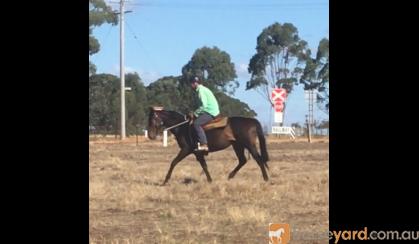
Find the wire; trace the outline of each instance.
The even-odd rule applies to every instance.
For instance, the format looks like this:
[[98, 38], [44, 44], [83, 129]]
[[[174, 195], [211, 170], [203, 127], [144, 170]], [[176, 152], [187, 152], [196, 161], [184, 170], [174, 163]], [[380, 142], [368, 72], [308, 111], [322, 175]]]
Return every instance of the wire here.
[[103, 50], [106, 45], [109, 35], [113, 27], [113, 25], [110, 25], [110, 26], [106, 35], [105, 36], [105, 37], [101, 45], [99, 52], [95, 53], [92, 57], [92, 61], [96, 61], [94, 60], [98, 57], [96, 56], [100, 56], [97, 54], [101, 53], [100, 50]]
[[134, 38], [137, 42], [141, 49], [142, 48], [144, 52], [144, 53], [149, 61], [153, 67], [154, 68], [158, 67], [157, 66], [157, 64], [156, 66], [153, 60], [145, 48], [141, 43], [139, 39], [129, 24], [128, 21], [125, 21], [125, 22], [127, 26]]

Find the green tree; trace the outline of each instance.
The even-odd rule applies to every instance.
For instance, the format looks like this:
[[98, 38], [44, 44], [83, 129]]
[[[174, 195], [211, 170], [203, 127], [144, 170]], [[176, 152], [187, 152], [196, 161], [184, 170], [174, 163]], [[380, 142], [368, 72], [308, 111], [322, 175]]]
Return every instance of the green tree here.
[[236, 88], [238, 88], [239, 84], [235, 79], [237, 77], [234, 65], [231, 61], [229, 54], [223, 51], [216, 47], [211, 48], [207, 47], [203, 47], [196, 50], [191, 59], [182, 69], [182, 74], [183, 78], [182, 82], [187, 84], [191, 77], [197, 76], [205, 80], [207, 87], [215, 89], [220, 91], [227, 92], [230, 94], [234, 94]]
[[109, 74], [98, 74], [92, 75], [89, 79], [89, 124], [94, 126], [103, 128], [107, 131], [116, 130], [118, 123], [119, 118], [118, 115], [120, 110], [118, 105], [120, 100], [118, 94], [119, 96], [119, 78], [113, 75]]
[[237, 116], [250, 117], [254, 117], [258, 114], [248, 106], [248, 104], [242, 102], [238, 99], [233, 98], [224, 93], [220, 92], [216, 92], [215, 95], [216, 96], [219, 103], [220, 109], [220, 113], [225, 116]]
[[162, 106], [166, 108], [164, 109], [171, 110], [185, 113], [189, 110], [183, 108], [182, 103], [188, 103], [188, 100], [185, 99], [184, 93], [190, 93], [189, 89], [185, 86], [181, 86], [185, 88], [183, 92], [179, 81], [181, 77], [167, 76], [168, 77], [163, 77], [152, 83], [147, 87], [147, 98], [149, 106]]
[[[148, 106], [162, 106], [166, 109], [180, 112], [181, 113], [186, 114], [194, 109], [198, 107], [198, 97], [191, 87], [181, 83], [182, 77], [176, 77], [171, 76], [167, 77], [164, 77], [150, 84], [147, 88], [147, 98]], [[238, 116], [253, 117], [257, 115], [246, 103], [244, 103], [237, 99], [231, 97], [221, 91], [215, 90], [214, 94], [219, 102], [221, 114], [225, 116]]]
[[291, 127], [297, 128], [301, 128], [301, 125], [297, 122], [295, 123], [291, 123]]
[[317, 51], [316, 57], [312, 58], [313, 57], [308, 58], [302, 75], [300, 79], [300, 83], [304, 84], [304, 89], [308, 90], [312, 89], [317, 91], [317, 103], [320, 109], [326, 113], [328, 113], [329, 109], [329, 41], [327, 38], [323, 38], [319, 43]]
[[216, 47], [212, 48], [204, 47], [196, 50], [190, 61], [182, 68], [182, 76], [175, 77], [171, 76], [164, 77], [152, 83], [146, 88], [147, 92], [147, 98], [148, 106], [162, 106], [169, 110], [177, 111], [181, 113], [186, 114], [199, 106], [199, 101], [196, 93], [191, 87], [189, 81], [193, 76], [198, 76], [203, 79], [204, 85], [213, 91], [219, 102], [221, 113], [226, 116], [240, 116], [253, 117], [257, 115], [247, 104], [226, 94], [227, 93], [233, 93], [238, 86], [238, 82], [234, 80], [237, 76], [234, 68], [234, 64], [230, 61], [230, 57], [227, 53], [220, 50]]
[[[89, 56], [95, 54], [100, 50], [100, 46], [99, 42], [93, 35], [93, 28], [101, 25], [105, 23], [116, 25], [118, 21], [117, 15], [113, 12], [110, 6], [107, 6], [104, 0], [89, 0]], [[96, 68], [94, 64], [89, 61], [89, 76], [95, 74]]]
[[127, 115], [126, 124], [127, 134], [130, 135], [135, 134], [137, 125], [142, 129], [147, 125], [147, 118], [148, 114], [146, 89], [141, 79], [137, 73], [129, 73], [125, 75], [125, 81], [126, 87], [130, 87], [132, 89], [126, 92], [126, 117]]
[[[118, 133], [120, 126], [120, 81], [119, 77], [109, 74], [97, 74], [91, 76], [89, 79], [89, 124], [97, 127], [104, 128], [107, 133]], [[126, 91], [126, 122], [127, 134], [131, 135], [135, 133], [137, 124], [143, 129], [147, 123], [147, 98], [146, 89], [139, 76], [137, 73], [129, 73], [125, 75], [126, 87], [130, 87], [131, 91]]]
[[283, 23], [285, 24], [274, 23], [263, 30], [261, 34], [257, 38], [256, 54], [250, 60], [248, 70], [251, 75], [251, 79], [246, 83], [246, 90], [255, 89], [272, 107], [274, 106], [270, 97], [273, 88], [282, 88], [286, 89], [288, 93], [291, 93], [294, 85], [298, 83], [298, 77], [301, 73], [302, 69], [299, 67], [310, 54], [307, 46], [307, 42], [299, 38], [297, 29], [292, 23]]
[[321, 129], [328, 129], [329, 127], [329, 121], [327, 120], [323, 120], [320, 124], [319, 122], [318, 128]]

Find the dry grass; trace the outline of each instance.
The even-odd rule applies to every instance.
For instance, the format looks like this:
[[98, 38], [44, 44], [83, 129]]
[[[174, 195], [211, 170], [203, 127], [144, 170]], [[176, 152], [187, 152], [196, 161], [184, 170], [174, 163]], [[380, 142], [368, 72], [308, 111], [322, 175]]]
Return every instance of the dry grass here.
[[140, 145], [136, 147], [134, 138], [126, 143], [112, 143], [93, 140], [90, 145], [89, 175], [90, 179], [89, 199], [90, 218], [89, 225], [90, 243], [267, 243], [268, 223], [289, 223], [292, 230], [291, 235], [292, 243], [327, 243], [327, 236], [318, 233], [326, 233], [328, 226], [328, 140], [320, 140], [311, 144], [302, 141], [290, 142], [286, 140], [268, 139], [268, 150], [271, 159], [269, 175], [271, 181], [264, 183], [259, 167], [252, 158], [231, 181], [227, 180], [228, 173], [238, 164], [233, 149], [207, 155], [208, 168], [213, 179], [213, 184], [208, 184], [199, 164], [192, 155], [183, 160], [175, 169], [169, 185], [164, 187], [160, 186], [167, 172], [170, 162], [178, 152], [175, 142], [171, 141], [168, 148], [162, 148], [161, 142], [141, 140]]

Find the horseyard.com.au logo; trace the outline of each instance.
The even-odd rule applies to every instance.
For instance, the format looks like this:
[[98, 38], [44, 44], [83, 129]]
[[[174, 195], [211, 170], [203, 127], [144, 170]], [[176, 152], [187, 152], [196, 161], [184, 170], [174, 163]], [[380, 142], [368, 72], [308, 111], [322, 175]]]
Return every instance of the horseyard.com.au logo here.
[[290, 238], [290, 229], [289, 224], [282, 224], [274, 223], [270, 223], [269, 226], [269, 244], [286, 244], [289, 242]]

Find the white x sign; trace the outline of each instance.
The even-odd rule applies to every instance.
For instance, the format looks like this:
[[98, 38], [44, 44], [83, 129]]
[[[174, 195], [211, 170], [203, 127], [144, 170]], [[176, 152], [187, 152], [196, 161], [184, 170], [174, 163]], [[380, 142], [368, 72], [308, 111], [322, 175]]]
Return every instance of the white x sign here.
[[274, 101], [285, 101], [286, 95], [286, 90], [282, 88], [275, 88], [272, 92], [271, 97], [273, 102]]

